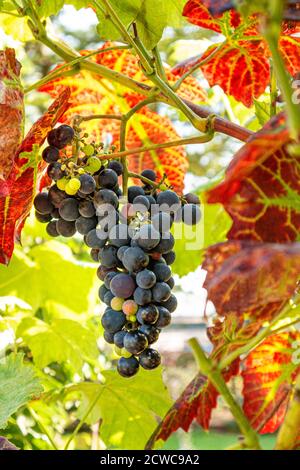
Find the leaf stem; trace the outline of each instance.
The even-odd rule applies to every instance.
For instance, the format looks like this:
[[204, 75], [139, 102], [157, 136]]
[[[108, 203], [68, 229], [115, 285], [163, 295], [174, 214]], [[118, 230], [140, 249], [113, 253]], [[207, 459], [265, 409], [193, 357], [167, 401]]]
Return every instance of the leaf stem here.
[[260, 449], [259, 441], [256, 432], [252, 429], [251, 425], [243, 412], [241, 408], [232, 395], [220, 371], [214, 367], [211, 361], [205, 354], [196, 338], [191, 338], [188, 342], [193, 352], [198, 364], [200, 371], [205, 375], [206, 375], [211, 382], [221, 395], [229, 407], [241, 431], [245, 438], [245, 443], [248, 449]]
[[289, 405], [284, 421], [280, 429], [277, 440], [275, 450], [293, 450], [300, 436], [300, 373], [296, 380], [295, 388], [291, 399]]
[[209, 142], [213, 137], [213, 133], [209, 133], [204, 135], [186, 138], [180, 139], [173, 141], [155, 144], [147, 146], [134, 148], [119, 152], [113, 153], [106, 155], [101, 156], [101, 159], [105, 160], [106, 159], [121, 158], [126, 156], [145, 152], [160, 149], [174, 147], [183, 145], [204, 143]]
[[28, 410], [31, 415], [40, 429], [47, 437], [54, 450], [58, 450], [58, 448], [48, 431], [46, 427], [44, 425], [42, 421], [40, 421], [38, 416], [32, 408], [28, 407]]
[[76, 427], [67, 441], [65, 445], [64, 450], [66, 450], [68, 449], [70, 444], [74, 438], [75, 438], [83, 424], [85, 423], [87, 418], [90, 414], [96, 405], [102, 393], [102, 388], [96, 396], [94, 400], [88, 408], [86, 412], [82, 418], [80, 420]]

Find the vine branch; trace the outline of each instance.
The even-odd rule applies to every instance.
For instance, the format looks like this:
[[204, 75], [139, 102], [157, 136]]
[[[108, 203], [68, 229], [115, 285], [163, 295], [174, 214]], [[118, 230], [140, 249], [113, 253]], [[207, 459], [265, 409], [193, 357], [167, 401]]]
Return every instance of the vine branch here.
[[206, 375], [211, 382], [221, 395], [229, 407], [241, 431], [245, 438], [245, 444], [248, 449], [260, 449], [259, 441], [256, 432], [252, 429], [251, 425], [239, 405], [235, 400], [227, 386], [225, 381], [220, 371], [215, 368], [200, 346], [196, 338], [191, 338], [188, 342], [192, 349], [200, 370], [205, 375]]

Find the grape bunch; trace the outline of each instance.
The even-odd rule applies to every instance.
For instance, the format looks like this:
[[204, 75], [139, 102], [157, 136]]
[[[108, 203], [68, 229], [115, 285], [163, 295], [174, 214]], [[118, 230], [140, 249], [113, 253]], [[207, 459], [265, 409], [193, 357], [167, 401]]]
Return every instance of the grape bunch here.
[[[161, 362], [160, 354], [152, 346], [158, 339], [161, 330], [171, 323], [171, 315], [177, 307], [177, 300], [172, 291], [175, 284], [170, 267], [175, 260], [174, 246], [175, 242], [171, 229], [174, 222], [181, 221], [190, 225], [197, 224], [201, 216], [199, 197], [190, 193], [180, 198], [171, 188], [161, 192], [155, 171], [148, 169], [144, 170], [140, 176], [143, 186], [129, 186], [127, 194], [123, 195], [119, 183], [119, 177], [123, 175], [123, 164], [118, 160], [98, 158], [102, 150], [102, 145], [85, 144], [84, 139], [80, 139], [70, 126], [62, 125], [48, 133], [48, 145], [43, 152], [42, 158], [48, 164], [47, 173], [52, 182], [48, 190], [44, 190], [35, 196], [34, 203], [36, 218], [41, 222], [47, 224], [46, 229], [50, 236], [72, 237], [77, 232], [82, 235], [86, 245], [91, 249], [90, 253], [93, 260], [100, 263], [97, 272], [99, 279], [103, 282], [99, 289], [99, 298], [107, 306], [101, 320], [106, 341], [114, 346], [119, 357], [117, 368], [121, 376], [130, 377], [136, 374], [140, 367], [149, 370], [156, 368]], [[84, 144], [80, 149], [80, 157], [75, 160], [66, 154], [65, 148], [77, 139], [77, 144]]]

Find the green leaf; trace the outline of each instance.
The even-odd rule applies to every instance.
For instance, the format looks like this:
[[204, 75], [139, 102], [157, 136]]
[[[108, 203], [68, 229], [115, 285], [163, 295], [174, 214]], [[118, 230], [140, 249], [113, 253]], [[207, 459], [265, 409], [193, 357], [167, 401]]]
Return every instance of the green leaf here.
[[63, 8], [64, 4], [64, 0], [45, 0], [47, 1], [41, 0], [35, 0], [35, 2], [36, 8], [38, 13], [41, 18], [46, 18], [52, 15], [57, 15], [58, 12]]
[[13, 295], [23, 300], [32, 306], [33, 310], [40, 308], [45, 308], [51, 311], [51, 307], [57, 304], [62, 305], [74, 312], [81, 313], [92, 310], [95, 305], [97, 284], [95, 270], [95, 266], [91, 263], [82, 263], [76, 260], [72, 254], [71, 250], [64, 244], [56, 241], [51, 241], [38, 245], [31, 249], [26, 256], [21, 250], [16, 249], [10, 264], [8, 267], [0, 265], [0, 296]]
[[23, 354], [11, 354], [5, 358], [5, 362], [0, 364], [0, 428], [6, 427], [7, 419], [22, 406], [26, 404], [31, 398], [38, 395], [42, 392], [42, 388], [32, 366], [26, 365], [23, 364]]
[[[156, 46], [162, 36], [165, 27], [170, 26], [175, 27], [179, 25], [182, 20], [182, 10], [186, 0], [156, 0], [155, 2], [152, 0], [110, 0], [111, 5], [127, 29], [128, 29], [133, 22], [136, 22], [139, 36], [146, 48], [151, 49]], [[96, 7], [99, 24], [97, 28], [98, 33], [102, 39], [113, 40], [121, 39], [119, 32], [112, 23], [110, 19], [106, 17], [102, 11]]]
[[156, 417], [163, 417], [171, 404], [170, 398], [161, 378], [161, 368], [154, 371], [146, 371], [142, 370], [135, 376], [129, 379], [125, 379], [119, 376], [117, 372], [109, 371], [103, 373], [105, 381], [103, 384], [85, 382], [69, 387], [66, 392], [67, 397], [72, 392], [80, 392], [82, 399], [78, 412], [80, 418], [84, 417], [89, 409], [93, 409], [85, 421], [89, 423], [96, 423], [101, 417], [101, 437], [108, 448], [127, 449], [143, 449], [148, 439], [157, 425]]
[[29, 41], [33, 39], [32, 33], [27, 23], [28, 18], [24, 17], [20, 18], [6, 14], [0, 12], [0, 29], [2, 29], [6, 35], [11, 37], [16, 40], [23, 42]]
[[191, 272], [195, 271], [201, 264], [203, 260], [204, 249], [213, 244], [221, 242], [226, 240], [226, 235], [232, 223], [231, 219], [221, 204], [201, 204], [202, 218], [197, 226], [189, 226], [182, 224], [174, 224], [173, 232], [175, 237], [175, 245], [176, 259], [172, 267], [172, 271], [180, 276], [184, 276]]
[[260, 125], [263, 126], [269, 121], [270, 117], [270, 105], [268, 102], [264, 101], [259, 101], [255, 99], [254, 101], [255, 109], [255, 113]]
[[167, 26], [174, 27], [178, 26], [182, 20], [182, 12], [186, 0], [158, 0], [154, 2], [153, 0], [144, 0], [143, 2], [136, 20], [139, 37], [146, 47], [146, 48], [151, 49], [157, 45], [161, 38], [164, 30]]
[[[36, 318], [24, 318], [19, 326], [17, 330], [17, 336], [22, 337], [32, 352], [35, 364], [41, 369], [52, 362], [70, 362], [77, 370], [81, 368], [85, 360], [93, 360], [97, 358], [98, 352], [96, 344], [96, 338], [93, 332], [82, 325], [78, 322], [67, 319], [56, 319], [50, 324]], [[49, 348], [44, 346], [49, 344]]]

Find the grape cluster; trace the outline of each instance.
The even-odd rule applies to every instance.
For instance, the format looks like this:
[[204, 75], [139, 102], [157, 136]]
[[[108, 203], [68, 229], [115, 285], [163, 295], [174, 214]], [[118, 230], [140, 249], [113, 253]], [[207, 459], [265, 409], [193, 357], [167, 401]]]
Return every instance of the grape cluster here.
[[114, 345], [119, 358], [117, 368], [122, 377], [130, 377], [137, 373], [140, 366], [147, 370], [156, 368], [161, 362], [161, 356], [152, 346], [157, 340], [162, 329], [171, 323], [171, 315], [177, 307], [177, 300], [172, 291], [175, 283], [170, 267], [175, 260], [174, 244], [175, 240], [170, 230], [174, 222], [180, 221], [192, 225], [197, 223], [201, 216], [198, 197], [190, 193], [181, 198], [171, 189], [160, 191], [156, 173], [149, 169], [143, 171], [140, 176], [144, 186], [129, 186], [127, 197], [123, 196], [118, 180], [123, 173], [123, 166], [120, 161], [107, 159], [105, 164], [96, 156], [99, 150], [96, 145], [86, 144], [80, 149], [83, 156], [75, 162], [64, 154], [64, 150], [76, 137], [74, 131], [70, 126], [63, 125], [48, 133], [48, 145], [41, 156], [48, 165], [47, 172], [53, 183], [47, 191], [43, 191], [35, 196], [34, 203], [37, 218], [40, 222], [47, 223], [46, 229], [49, 235], [71, 237], [77, 232], [82, 235], [85, 243], [91, 250], [91, 258], [100, 263], [96, 274], [103, 283], [99, 289], [99, 299], [107, 305], [101, 320], [104, 331], [104, 337], [107, 342]]

